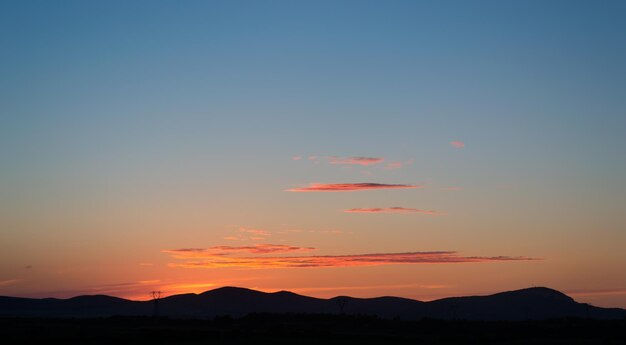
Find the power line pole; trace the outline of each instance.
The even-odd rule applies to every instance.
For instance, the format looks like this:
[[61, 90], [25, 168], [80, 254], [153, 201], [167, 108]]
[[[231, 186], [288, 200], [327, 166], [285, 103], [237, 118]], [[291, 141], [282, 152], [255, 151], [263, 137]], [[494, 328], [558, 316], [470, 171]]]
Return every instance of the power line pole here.
[[153, 316], [158, 316], [159, 310], [159, 301], [161, 297], [162, 292], [160, 291], [151, 291], [151, 294], [153, 302], [154, 308], [153, 312]]

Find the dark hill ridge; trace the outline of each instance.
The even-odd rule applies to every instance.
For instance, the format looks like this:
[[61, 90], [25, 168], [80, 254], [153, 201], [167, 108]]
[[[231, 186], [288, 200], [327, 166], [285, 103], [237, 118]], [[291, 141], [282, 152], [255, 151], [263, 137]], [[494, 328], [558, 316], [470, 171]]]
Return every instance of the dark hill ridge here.
[[[540, 287], [504, 292], [486, 296], [455, 297], [426, 302], [396, 297], [358, 298], [343, 296], [327, 299], [322, 299], [304, 296], [286, 291], [268, 293], [242, 288], [224, 287], [198, 294], [184, 294], [171, 296], [160, 299], [158, 303], [158, 315], [176, 318], [209, 318], [219, 315], [242, 316], [252, 313], [352, 314], [371, 315], [387, 318], [399, 317], [406, 320], [415, 320], [425, 318], [481, 320], [535, 320], [571, 317], [605, 319], [626, 319], [626, 310], [617, 308], [601, 308], [576, 302], [568, 296], [556, 290]], [[153, 301], [134, 301], [108, 296], [96, 295], [94, 296], [80, 296], [68, 299], [58, 299], [52, 298], [36, 299], [9, 297], [0, 297], [0, 316], [43, 317], [105, 317], [119, 315], [153, 315], [155, 306]]]

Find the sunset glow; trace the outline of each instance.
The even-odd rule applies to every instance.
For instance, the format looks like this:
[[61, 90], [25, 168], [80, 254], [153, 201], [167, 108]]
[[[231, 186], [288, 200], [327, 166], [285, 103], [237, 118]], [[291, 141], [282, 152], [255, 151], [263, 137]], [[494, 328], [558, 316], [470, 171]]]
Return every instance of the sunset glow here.
[[227, 285], [269, 291], [288, 290], [326, 298], [340, 294], [358, 297], [395, 296], [423, 300], [490, 293], [540, 286], [575, 294], [578, 301], [605, 307], [626, 307], [626, 122], [626, 1], [271, 1], [0, 1], [0, 36], [2, 40], [0, 92], [0, 296], [70, 297], [82, 294], [102, 294], [146, 300], [152, 290], [166, 294], [197, 293]]

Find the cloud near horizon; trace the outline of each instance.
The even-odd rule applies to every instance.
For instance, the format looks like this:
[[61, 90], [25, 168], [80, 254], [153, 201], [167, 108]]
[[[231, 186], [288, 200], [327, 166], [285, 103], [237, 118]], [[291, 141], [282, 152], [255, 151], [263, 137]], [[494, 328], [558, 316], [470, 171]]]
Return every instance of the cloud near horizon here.
[[339, 165], [360, 165], [365, 166], [378, 164], [384, 161], [384, 159], [379, 157], [348, 157], [344, 158], [332, 156], [327, 158], [329, 163]]
[[[168, 267], [181, 268], [250, 268], [261, 269], [284, 268], [317, 268], [359, 266], [374, 266], [396, 264], [429, 264], [452, 263], [469, 263], [538, 260], [533, 258], [518, 256], [519, 257], [503, 256], [488, 257], [476, 256], [461, 256], [453, 251], [434, 251], [428, 252], [381, 253], [371, 254], [312, 256], [289, 256], [259, 257], [255, 256], [249, 257], [234, 257], [219, 255], [202, 257], [203, 261], [191, 261], [179, 263], [170, 263]], [[197, 259], [200, 257], [188, 256], [177, 256], [180, 251], [163, 251], [172, 254], [173, 258], [190, 259]]]
[[262, 254], [277, 253], [311, 251], [317, 249], [312, 247], [303, 247], [275, 244], [257, 244], [250, 246], [217, 246], [206, 248], [187, 248], [168, 250], [162, 250], [162, 252], [167, 253], [176, 258], [182, 259], [197, 258], [208, 258], [221, 257], [238, 253]]
[[406, 189], [423, 188], [424, 186], [417, 185], [399, 184], [364, 183], [341, 183], [333, 184], [311, 183], [307, 186], [285, 190], [292, 192], [331, 192], [354, 191], [384, 189]]
[[438, 216], [445, 215], [445, 213], [440, 212], [432, 210], [424, 210], [412, 208], [398, 207], [390, 207], [386, 208], [356, 208], [345, 210], [342, 212], [351, 213], [370, 213], [368, 214], [377, 213], [385, 213], [408, 214], [422, 214], [427, 215]]

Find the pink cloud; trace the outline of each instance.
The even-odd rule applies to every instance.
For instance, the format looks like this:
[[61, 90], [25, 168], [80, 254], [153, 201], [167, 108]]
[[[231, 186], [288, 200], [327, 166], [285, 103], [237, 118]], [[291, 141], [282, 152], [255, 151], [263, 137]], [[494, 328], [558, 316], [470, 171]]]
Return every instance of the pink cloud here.
[[356, 208], [352, 209], [344, 210], [344, 212], [351, 213], [388, 213], [411, 214], [419, 214], [438, 216], [446, 214], [437, 211], [431, 210], [424, 210], [412, 208], [398, 207], [391, 207], [387, 208]]
[[315, 250], [315, 248], [309, 247], [303, 247], [275, 244], [257, 244], [250, 246], [217, 246], [206, 248], [188, 248], [168, 250], [163, 250], [162, 252], [170, 254], [174, 257], [179, 259], [200, 258], [208, 258], [221, 257], [238, 253], [263, 254], [273, 253], [294, 252], [308, 251]]
[[303, 158], [300, 156], [294, 156], [293, 155], [292, 160], [297, 160], [295, 161], [300, 160]]
[[345, 158], [335, 157], [327, 157], [330, 164], [338, 164], [355, 165], [359, 165], [366, 166], [371, 165], [378, 164], [384, 161], [384, 158], [372, 157], [349, 157]]
[[354, 191], [384, 189], [406, 189], [423, 188], [423, 186], [402, 184], [391, 184], [369, 183], [343, 183], [333, 184], [311, 183], [309, 186], [290, 189], [286, 190], [292, 192], [331, 192]]
[[451, 145], [456, 148], [463, 148], [465, 147], [465, 143], [460, 141], [453, 141], [449, 143], [451, 144], [449, 145]]
[[[517, 256], [496, 256], [492, 257], [474, 256], [462, 256], [452, 251], [435, 251], [429, 252], [382, 253], [370, 254], [320, 256], [264, 257], [233, 257], [218, 255], [201, 257], [205, 260], [170, 264], [169, 267], [196, 268], [209, 268], [232, 267], [265, 269], [274, 268], [311, 268], [384, 265], [397, 264], [430, 264], [453, 263], [474, 263], [508, 261], [516, 261], [537, 260], [532, 258]], [[179, 256], [177, 251], [174, 251], [174, 258], [197, 259], [197, 256]], [[164, 251], [169, 254], [173, 251]]]

